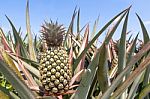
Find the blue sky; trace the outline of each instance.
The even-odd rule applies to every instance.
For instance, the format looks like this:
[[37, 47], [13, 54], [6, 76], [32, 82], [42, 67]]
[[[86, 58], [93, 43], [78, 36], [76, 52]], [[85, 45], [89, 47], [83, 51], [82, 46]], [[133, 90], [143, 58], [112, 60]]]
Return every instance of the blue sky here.
[[[59, 23], [64, 24], [66, 28], [67, 28], [71, 20], [71, 17], [73, 13], [73, 11], [75, 7], [80, 8], [80, 20], [81, 24], [80, 25], [81, 27], [88, 23], [90, 24], [90, 30], [92, 30], [92, 25], [93, 27], [94, 22], [97, 18], [99, 15], [99, 22], [98, 26], [99, 26], [98, 30], [100, 30], [102, 26], [103, 26], [114, 16], [124, 9], [132, 5], [131, 11], [130, 12], [128, 29], [129, 31], [131, 30], [133, 34], [137, 34], [137, 32], [141, 31], [139, 23], [135, 14], [135, 12], [138, 13], [144, 22], [148, 30], [150, 31], [150, 14], [148, 10], [150, 9], [150, 5], [149, 7], [150, 1], [148, 0], [98, 0], [29, 0], [30, 2], [29, 6], [30, 8], [30, 16], [32, 32], [36, 33], [34, 34], [39, 34], [40, 27], [42, 24], [44, 20], [48, 20], [50, 19], [55, 20], [53, 21], [58, 20]], [[0, 27], [1, 27], [6, 31], [10, 30], [11, 29], [9, 24], [5, 16], [6, 15], [9, 17], [17, 28], [21, 27], [23, 32], [25, 32], [25, 16], [26, 4], [26, 0], [3, 0], [2, 2], [1, 0], [0, 13]]]

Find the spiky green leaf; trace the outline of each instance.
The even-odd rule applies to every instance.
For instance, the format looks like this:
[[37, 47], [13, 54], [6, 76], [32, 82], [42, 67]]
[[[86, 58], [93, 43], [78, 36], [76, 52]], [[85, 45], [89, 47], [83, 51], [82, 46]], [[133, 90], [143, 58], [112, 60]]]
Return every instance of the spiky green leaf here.
[[126, 9], [117, 15], [106, 24], [94, 37], [89, 43], [87, 46], [80, 55], [76, 61], [74, 65], [75, 65], [75, 67], [78, 65], [82, 57], [87, 51], [91, 46], [91, 44], [92, 46], [95, 41], [95, 40], [99, 39], [98, 38], [106, 29], [115, 19], [124, 13], [126, 13], [127, 9], [128, 11], [129, 9], [130, 8]]
[[17, 91], [19, 93], [19, 97], [20, 96], [24, 99], [35, 99], [34, 93], [30, 90], [26, 84], [21, 80], [19, 78], [13, 70], [9, 68], [9, 66], [1, 60], [0, 61], [0, 66], [1, 64], [0, 68], [0, 72], [2, 72], [8, 80], [13, 86]]
[[111, 85], [103, 95], [101, 98], [101, 99], [105, 99], [109, 98], [109, 97], [111, 94], [116, 88], [120, 83], [121, 82], [120, 79], [121, 79], [127, 74], [129, 69], [137, 62], [140, 60], [142, 56], [146, 54], [149, 49], [150, 51], [150, 45], [149, 47], [150, 42], [150, 40], [148, 43], [144, 45], [145, 46], [141, 49], [142, 50], [138, 52], [135, 56], [131, 58], [130, 62], [128, 63], [126, 67], [117, 77], [113, 82]]
[[150, 84], [148, 84], [148, 85], [144, 87], [144, 88], [139, 95], [139, 99], [144, 99], [150, 92]]
[[[145, 26], [142, 20], [139, 16], [140, 15], [136, 14], [139, 20], [141, 27], [143, 35], [144, 43], [145, 45], [149, 40], [150, 42], [149, 34], [148, 36], [148, 31], [147, 31]], [[145, 72], [143, 84], [143, 87], [147, 85], [149, 83], [150, 71], [150, 66], [148, 67], [147, 68]]]
[[135, 79], [136, 78], [146, 69], [146, 66], [147, 68], [150, 64], [150, 60], [149, 62], [150, 58], [150, 57], [147, 57], [133, 72], [132, 73], [123, 83], [122, 85], [121, 83], [121, 87], [120, 85], [118, 89], [117, 87], [117, 89], [113, 94], [111, 97], [111, 99], [116, 99], [120, 97], [118, 96], [121, 96], [124, 91], [130, 86]]
[[83, 76], [82, 77], [81, 81], [76, 93], [75, 94], [73, 99], [87, 99], [89, 90], [90, 90], [90, 87], [92, 83], [93, 79], [96, 74], [98, 61], [99, 60], [99, 56], [98, 53], [94, 53], [96, 54], [94, 58], [92, 60], [85, 72]]
[[109, 85], [108, 71], [107, 56], [108, 52], [107, 54], [107, 48], [108, 46], [104, 44], [101, 46], [101, 49], [99, 53], [99, 60], [97, 73], [97, 77], [101, 91], [104, 92], [106, 91]]
[[19, 44], [20, 48], [20, 51], [22, 56], [28, 58], [27, 52], [28, 53], [24, 46], [24, 44], [20, 36], [15, 27], [9, 18], [6, 16], [6, 17], [8, 20], [12, 28], [14, 37], [15, 45], [18, 46]]
[[125, 18], [125, 21], [124, 22], [122, 31], [120, 41], [118, 53], [118, 73], [122, 72], [123, 68], [124, 69], [126, 65], [126, 37], [127, 29], [127, 25], [129, 13], [129, 10]]
[[144, 41], [145, 45], [150, 39], [148, 33], [148, 31], [147, 31], [145, 26], [142, 20], [139, 16], [140, 15], [136, 14], [140, 23], [143, 34]]
[[36, 56], [33, 44], [33, 40], [30, 26], [30, 22], [29, 9], [29, 1], [27, 0], [26, 14], [26, 26], [28, 37], [29, 51], [29, 53], [30, 59], [36, 61]]

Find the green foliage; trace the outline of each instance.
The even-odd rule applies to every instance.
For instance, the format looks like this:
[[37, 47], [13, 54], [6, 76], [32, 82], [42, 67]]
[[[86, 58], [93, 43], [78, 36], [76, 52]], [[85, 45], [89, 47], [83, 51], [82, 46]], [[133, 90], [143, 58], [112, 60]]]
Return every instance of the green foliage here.
[[[75, 8], [69, 27], [66, 33], [67, 34], [64, 41], [64, 46], [70, 53], [70, 61], [72, 64], [73, 77], [71, 81], [70, 87], [72, 87], [71, 84], [79, 84], [73, 88], [71, 88], [70, 93], [73, 90], [77, 91], [75, 93], [71, 94], [66, 93], [63, 98], [66, 99], [85, 99], [89, 98], [96, 99], [109, 99], [107, 98], [115, 99], [119, 98], [126, 99], [124, 98], [133, 99], [136, 97], [143, 98], [148, 96], [150, 92], [149, 88], [150, 66], [149, 56], [150, 46], [149, 34], [141, 18], [137, 15], [142, 30], [143, 36], [142, 44], [140, 45], [138, 41], [138, 33], [134, 40], [132, 34], [127, 40], [128, 27], [127, 29], [128, 23], [129, 13], [131, 6], [121, 12], [115, 16], [106, 24], [100, 29], [96, 33], [99, 17], [95, 22], [93, 29], [90, 40], [89, 39], [89, 25], [86, 25], [80, 28], [80, 9]], [[0, 74], [0, 96], [2, 95], [8, 98], [13, 98], [17, 99], [22, 98], [29, 99], [40, 98], [49, 99], [58, 97], [61, 99], [61, 96], [45, 96], [45, 92], [43, 97], [40, 92], [43, 92], [41, 88], [41, 83], [39, 79], [40, 75], [38, 68], [40, 65], [38, 62], [38, 52], [40, 49], [41, 44], [41, 40], [37, 36], [33, 37], [31, 32], [29, 12], [29, 3], [27, 0], [26, 15], [26, 24], [27, 32], [25, 38], [22, 38], [20, 34], [20, 28], [18, 33], [16, 28], [10, 19], [6, 16], [12, 28], [12, 35], [7, 36], [1, 29], [0, 36], [0, 72], [3, 74]], [[113, 36], [121, 23], [123, 21], [123, 26], [121, 30], [121, 36], [119, 40], [114, 40]], [[98, 49], [97, 44], [98, 38], [109, 28], [107, 35], [102, 43]], [[112, 62], [115, 56], [119, 57], [115, 67], [112, 67]], [[119, 19], [114, 25], [114, 22], [118, 17]], [[84, 33], [84, 37], [81, 37], [82, 33]], [[114, 75], [112, 76], [110, 75], [110, 71]], [[78, 31], [75, 35], [74, 30]], [[109, 29], [112, 24], [114, 26]], [[76, 29], [73, 28], [76, 24]], [[109, 42], [114, 41], [114, 44]], [[26, 38], [29, 40], [26, 42]], [[115, 45], [115, 48], [111, 47]], [[83, 32], [84, 28], [86, 30]], [[17, 94], [15, 93], [17, 90]]]

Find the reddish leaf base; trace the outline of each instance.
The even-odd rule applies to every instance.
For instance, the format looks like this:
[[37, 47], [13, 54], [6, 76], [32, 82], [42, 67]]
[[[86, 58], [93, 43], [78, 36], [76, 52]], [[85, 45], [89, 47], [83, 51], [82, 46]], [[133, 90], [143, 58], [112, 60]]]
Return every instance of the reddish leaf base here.
[[44, 96], [59, 96], [69, 94], [75, 93], [77, 91], [75, 90], [69, 90], [63, 93], [57, 93], [55, 94], [51, 93], [50, 95], [50, 93], [46, 91], [44, 94]]
[[48, 92], [44, 92], [44, 93], [42, 97], [36, 97], [39, 98], [43, 98], [50, 97], [48, 96], [54, 97], [58, 99], [63, 99], [63, 95], [71, 94], [77, 92], [74, 90], [69, 90], [63, 93], [51, 94]]

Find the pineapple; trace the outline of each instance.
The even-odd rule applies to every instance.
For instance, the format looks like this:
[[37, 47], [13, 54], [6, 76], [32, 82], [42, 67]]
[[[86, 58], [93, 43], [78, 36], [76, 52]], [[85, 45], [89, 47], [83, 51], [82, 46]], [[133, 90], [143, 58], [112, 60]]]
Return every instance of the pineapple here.
[[39, 61], [40, 63], [39, 69], [41, 77], [40, 76], [40, 80], [42, 84], [42, 85], [46, 92], [47, 92], [50, 94], [56, 95], [57, 94], [62, 94], [69, 90], [69, 83], [71, 79], [72, 75], [71, 70], [71, 68], [69, 68], [69, 64], [68, 62], [69, 60], [67, 52], [63, 46], [63, 40], [65, 29], [64, 31], [63, 25], [59, 25], [56, 21], [56, 23], [53, 23], [52, 21], [48, 22], [50, 23], [46, 22], [45, 23], [42, 27], [41, 34], [42, 32], [42, 42], [44, 46], [43, 48], [42, 46], [42, 51], [39, 53], [40, 55]]

